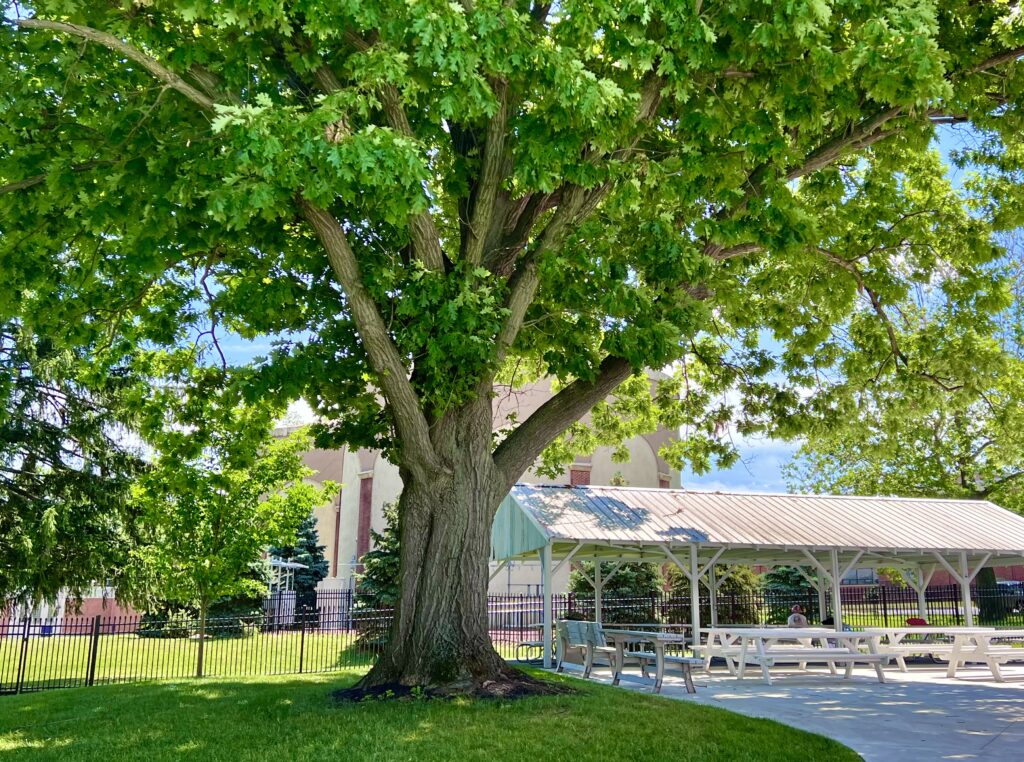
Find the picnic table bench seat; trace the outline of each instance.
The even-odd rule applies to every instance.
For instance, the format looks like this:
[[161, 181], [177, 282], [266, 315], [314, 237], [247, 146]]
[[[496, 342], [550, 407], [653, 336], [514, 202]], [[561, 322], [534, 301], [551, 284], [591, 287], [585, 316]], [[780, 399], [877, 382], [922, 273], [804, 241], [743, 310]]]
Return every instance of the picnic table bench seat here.
[[[671, 654], [664, 654], [663, 663], [678, 665], [680, 670], [688, 693], [696, 693], [692, 678], [692, 672], [694, 668], [702, 668], [704, 660], [700, 657], [696, 657]], [[640, 660], [644, 675], [646, 678], [648, 664], [657, 661], [657, 654], [646, 651], [630, 651], [629, 655]], [[660, 688], [660, 683], [656, 688]]]
[[[613, 674], [612, 685], [619, 685], [622, 670], [627, 663], [639, 663], [644, 677], [649, 677], [648, 668], [652, 662], [656, 665], [654, 692], [660, 692], [665, 664], [674, 664], [680, 667], [688, 694], [696, 692], [692, 679], [692, 668], [703, 664], [703, 659], [664, 653], [664, 644], [654, 643], [656, 649], [661, 651], [661, 665], [658, 669], [659, 653], [650, 651], [626, 649], [622, 636], [631, 637], [630, 643], [636, 643], [635, 638], [644, 636], [640, 632], [612, 630], [608, 633], [618, 636], [614, 644], [610, 644], [600, 623], [570, 620], [562, 620], [557, 623], [559, 645], [556, 672], [564, 671], [565, 657], [571, 649], [583, 651], [584, 677], [589, 677], [595, 663], [599, 658], [607, 661]], [[657, 634], [651, 633], [651, 637], [657, 639]]]

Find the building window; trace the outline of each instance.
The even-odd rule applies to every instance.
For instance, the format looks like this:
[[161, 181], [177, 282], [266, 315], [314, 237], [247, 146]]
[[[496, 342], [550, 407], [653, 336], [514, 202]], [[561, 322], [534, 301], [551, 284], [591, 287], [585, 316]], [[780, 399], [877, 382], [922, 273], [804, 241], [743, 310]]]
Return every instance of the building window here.
[[659, 488], [666, 489], [670, 488], [670, 479], [663, 477], [659, 477]]
[[842, 579], [841, 585], [875, 585], [879, 583], [878, 577], [874, 569], [864, 568], [866, 569], [854, 569], [848, 575]]
[[570, 471], [570, 486], [585, 486], [590, 484], [590, 471], [587, 469], [582, 469], [572, 468]]

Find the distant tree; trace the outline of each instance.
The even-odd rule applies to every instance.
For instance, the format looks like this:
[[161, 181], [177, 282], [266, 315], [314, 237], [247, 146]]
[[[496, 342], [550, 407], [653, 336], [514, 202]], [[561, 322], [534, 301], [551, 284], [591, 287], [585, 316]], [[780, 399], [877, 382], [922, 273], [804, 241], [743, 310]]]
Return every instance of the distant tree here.
[[393, 608], [397, 603], [399, 593], [400, 541], [399, 518], [396, 503], [387, 503], [383, 509], [385, 527], [381, 533], [371, 530], [371, 549], [361, 557], [362, 571], [357, 574], [356, 603], [358, 607], [367, 609]]
[[400, 519], [396, 503], [386, 503], [383, 509], [385, 527], [381, 533], [371, 530], [371, 549], [361, 557], [362, 571], [358, 574], [355, 599], [358, 640], [363, 648], [377, 649], [386, 644], [394, 609], [398, 605], [400, 586]]
[[137, 549], [135, 583], [124, 594], [143, 605], [154, 598], [193, 606], [198, 612], [200, 639], [197, 671], [201, 674], [207, 617], [212, 603], [224, 597], [261, 594], [266, 589], [251, 575], [251, 568], [268, 546], [294, 537], [297, 528], [316, 506], [328, 500], [336, 487], [328, 482], [318, 488], [302, 480], [313, 473], [302, 463], [302, 456], [312, 445], [310, 437], [301, 431], [281, 440], [269, 439], [269, 416], [261, 409], [207, 401], [188, 401], [191, 415], [202, 422], [202, 429], [170, 424], [149, 436], [155, 454], [151, 466], [135, 485], [135, 498], [143, 509], [146, 532], [145, 543]]
[[[718, 621], [724, 624], [759, 623], [759, 614], [756, 596], [760, 589], [760, 579], [748, 566], [719, 566], [716, 570], [719, 579], [728, 573], [718, 590], [717, 603]], [[691, 615], [688, 602], [690, 598], [690, 582], [677, 566], [668, 566], [665, 576], [666, 584], [673, 599], [677, 599], [678, 609], [673, 609], [673, 621], [689, 622]], [[702, 585], [700, 590], [701, 596], [701, 622], [710, 622], [710, 598], [707, 587]]]
[[[988, 320], [964, 325], [954, 334], [944, 334], [941, 326], [950, 324], [949, 314], [956, 309], [947, 288], [922, 286], [895, 306], [889, 317], [892, 364], [874, 369], [850, 365], [842, 381], [852, 391], [849, 415], [830, 427], [813, 427], [785, 473], [791, 489], [821, 493], [987, 499], [1018, 512], [1024, 512], [1024, 264], [1020, 241], [1007, 237], [1009, 256], [992, 274], [1007, 273], [1013, 296]], [[944, 369], [942, 379], [908, 376], [892, 371], [896, 361], [920, 367], [927, 362]], [[1003, 613], [998, 595], [989, 593], [980, 597], [982, 619], [993, 619]], [[977, 587], [996, 590], [994, 569], [987, 568], [977, 576]]]
[[309, 515], [302, 521], [291, 543], [287, 545], [272, 546], [268, 552], [273, 557], [302, 564], [305, 568], [295, 569], [293, 573], [293, 582], [296, 595], [296, 609], [300, 616], [309, 617], [316, 607], [316, 590], [318, 585], [329, 573], [329, 563], [324, 554], [325, 546], [319, 544], [319, 535], [315, 516]]
[[[817, 589], [794, 567], [780, 566], [771, 569], [760, 576], [760, 582], [769, 606], [768, 620], [777, 623], [784, 621], [789, 615], [791, 606], [798, 604], [805, 608], [808, 619], [822, 618], [825, 613], [817, 611]], [[812, 570], [811, 577], [816, 576]]]
[[[664, 583], [659, 565], [651, 563], [626, 562], [619, 566], [615, 563], [601, 562], [602, 579], [609, 580], [602, 585], [603, 620], [607, 622], [630, 623], [641, 623], [655, 620], [657, 615], [653, 600], [664, 591]], [[593, 577], [594, 562], [584, 561], [569, 574], [568, 591], [584, 601], [592, 601], [594, 596], [593, 586], [590, 581]]]
[[0, 563], [0, 602], [15, 599], [27, 602], [53, 600], [63, 588], [78, 596], [94, 584], [119, 578], [135, 540], [137, 514], [129, 498], [130, 486], [143, 467], [140, 457], [118, 441], [119, 396], [126, 381], [116, 373], [96, 374], [82, 351], [66, 349], [15, 321], [0, 322]]

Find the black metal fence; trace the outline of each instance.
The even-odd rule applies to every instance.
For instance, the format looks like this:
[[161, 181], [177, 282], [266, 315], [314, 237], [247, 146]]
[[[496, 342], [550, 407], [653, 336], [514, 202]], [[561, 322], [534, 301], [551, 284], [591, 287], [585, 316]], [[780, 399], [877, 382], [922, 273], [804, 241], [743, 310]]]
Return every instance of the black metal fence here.
[[[268, 597], [262, 614], [210, 620], [201, 634], [198, 620], [180, 617], [157, 620], [147, 617], [64, 617], [57, 619], [0, 618], [0, 694], [155, 679], [180, 679], [201, 676], [233, 677], [363, 669], [372, 664], [387, 638], [391, 611], [357, 606], [351, 591], [329, 591], [318, 594], [314, 602], [297, 604], [293, 593]], [[489, 597], [488, 614], [491, 638], [499, 652], [511, 659], [536, 656], [542, 635], [543, 601], [540, 596], [498, 595]], [[799, 604], [813, 623], [822, 620], [817, 592], [792, 594], [762, 591], [749, 595], [718, 595], [715, 621], [720, 624], [784, 624], [792, 606]], [[919, 615], [919, 599], [913, 590], [878, 586], [842, 588], [844, 621], [854, 627], [900, 625]], [[602, 601], [602, 620], [608, 623], [678, 625], [691, 623], [691, 598], [661, 594], [628, 598], [606, 596]], [[1024, 627], [1024, 602], [1014, 590], [978, 590], [973, 593], [976, 624], [1006, 627]], [[926, 598], [926, 621], [937, 626], [964, 623], [963, 600], [958, 586], [929, 588]], [[595, 618], [593, 596], [562, 594], [553, 597], [553, 618]], [[713, 623], [707, 594], [701, 598], [701, 620], [704, 627]]]

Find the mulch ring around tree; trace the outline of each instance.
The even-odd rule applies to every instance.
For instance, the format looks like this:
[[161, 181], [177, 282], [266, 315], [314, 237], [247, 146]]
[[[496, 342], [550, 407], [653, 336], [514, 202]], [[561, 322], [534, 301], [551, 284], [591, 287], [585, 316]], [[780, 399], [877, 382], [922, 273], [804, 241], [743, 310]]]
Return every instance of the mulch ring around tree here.
[[438, 687], [412, 686], [394, 683], [363, 687], [356, 686], [335, 691], [330, 694], [335, 701], [342, 704], [376, 701], [411, 701], [433, 699], [473, 698], [487, 700], [512, 700], [530, 697], [574, 694], [579, 692], [571, 686], [537, 679], [524, 674], [505, 676], [498, 680], [486, 681], [478, 686], [455, 684]]

